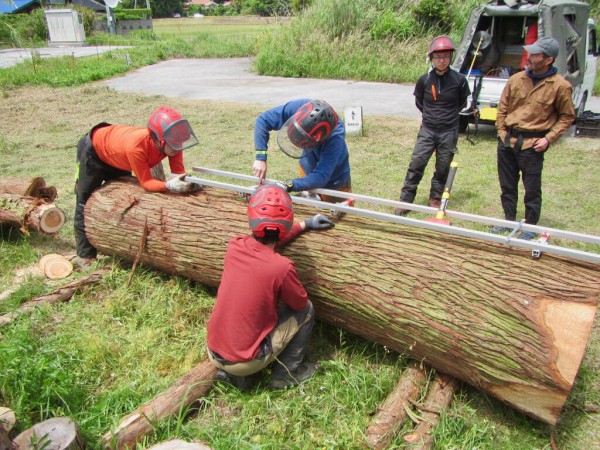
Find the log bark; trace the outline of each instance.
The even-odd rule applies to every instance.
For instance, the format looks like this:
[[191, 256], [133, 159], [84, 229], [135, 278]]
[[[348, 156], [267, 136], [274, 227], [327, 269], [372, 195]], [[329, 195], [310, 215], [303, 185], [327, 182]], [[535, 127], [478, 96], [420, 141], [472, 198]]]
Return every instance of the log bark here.
[[57, 191], [55, 187], [47, 186], [44, 179], [40, 177], [28, 178], [6, 177], [0, 179], [0, 193], [13, 194], [20, 196], [26, 196], [43, 199], [46, 202], [53, 202], [57, 195]]
[[388, 448], [395, 435], [402, 425], [407, 415], [407, 411], [410, 406], [410, 400], [417, 400], [425, 381], [425, 374], [423, 369], [415, 362], [411, 362], [392, 392], [388, 396], [385, 401], [378, 409], [366, 431], [367, 440], [371, 448], [378, 450]]
[[13, 194], [4, 194], [0, 193], [0, 224], [16, 227], [20, 228], [26, 234], [31, 230], [49, 234], [57, 233], [61, 229], [65, 222], [65, 216], [63, 211], [58, 208], [52, 203], [45, 203], [42, 199], [31, 197], [26, 197]]
[[22, 304], [15, 310], [9, 313], [0, 316], [0, 327], [10, 323], [22, 314], [28, 312], [42, 304], [52, 304], [60, 302], [68, 302], [77, 291], [77, 290], [83, 287], [100, 281], [108, 272], [110, 268], [106, 267], [98, 270], [88, 275], [72, 281], [60, 287], [49, 293], [38, 296], [33, 299]]
[[86, 446], [76, 423], [71, 419], [67, 417], [56, 417], [35, 425], [31, 428], [18, 435], [14, 440], [14, 442], [19, 450], [35, 450], [45, 448], [56, 450], [84, 450]]
[[116, 429], [105, 434], [102, 438], [102, 443], [105, 448], [116, 449], [135, 448], [136, 442], [144, 436], [153, 433], [154, 429], [153, 423], [158, 420], [184, 413], [189, 406], [208, 394], [213, 387], [217, 370], [209, 361], [205, 360], [173, 384], [167, 390], [122, 419]]
[[[410, 354], [413, 358], [479, 388], [537, 419], [555, 425], [577, 374], [596, 314], [600, 292], [598, 265], [550, 255], [538, 260], [532, 259], [530, 251], [389, 222], [348, 215], [329, 231], [305, 233], [281, 251], [295, 261], [300, 276], [315, 307], [318, 319], [344, 328], [397, 352]], [[146, 219], [148, 224], [146, 246], [140, 261], [161, 271], [190, 278], [211, 286], [218, 286], [226, 247], [232, 236], [248, 233], [245, 201], [233, 192], [212, 188], [190, 195], [151, 193], [128, 181], [114, 181], [97, 190], [86, 204], [86, 230], [91, 243], [102, 252], [131, 260], [135, 258]], [[296, 206], [296, 218], [314, 215], [315, 209]]]
[[404, 441], [409, 444], [411, 449], [427, 450], [433, 448], [433, 432], [439, 423], [441, 412], [451, 404], [454, 394], [459, 387], [460, 383], [457, 379], [437, 372], [428, 390], [423, 406], [417, 405], [421, 410], [421, 421], [413, 432], [404, 437]]

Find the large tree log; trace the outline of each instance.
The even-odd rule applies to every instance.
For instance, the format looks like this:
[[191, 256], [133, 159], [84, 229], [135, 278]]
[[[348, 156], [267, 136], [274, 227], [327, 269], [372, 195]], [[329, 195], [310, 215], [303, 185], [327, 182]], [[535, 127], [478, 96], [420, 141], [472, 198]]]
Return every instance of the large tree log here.
[[[577, 375], [597, 309], [600, 290], [598, 265], [547, 255], [538, 260], [532, 259], [529, 251], [393, 223], [347, 215], [334, 229], [301, 236], [282, 251], [296, 262], [300, 276], [315, 306], [318, 319], [340, 326], [401, 353], [405, 352], [447, 374], [454, 376], [503, 400], [532, 417], [555, 424]], [[141, 262], [165, 272], [190, 278], [212, 286], [218, 286], [226, 247], [231, 236], [248, 233], [245, 202], [230, 191], [207, 188], [202, 192], [185, 196], [146, 192], [135, 183], [117, 180], [97, 190], [86, 204], [86, 228], [89, 239], [100, 251], [134, 260], [146, 220], [148, 224], [146, 245]], [[296, 207], [296, 216], [300, 218], [315, 214], [315, 209]]]
[[115, 449], [135, 448], [135, 443], [142, 437], [153, 432], [154, 428], [153, 424], [158, 420], [185, 413], [189, 406], [208, 394], [213, 387], [217, 370], [209, 360], [205, 360], [173, 384], [167, 390], [122, 419], [116, 429], [105, 434], [102, 438], [103, 447]]
[[377, 450], [388, 448], [395, 435], [402, 425], [407, 415], [407, 411], [410, 406], [409, 400], [416, 400], [425, 382], [425, 374], [423, 368], [420, 368], [418, 363], [412, 361], [393, 390], [379, 408], [368, 427], [366, 433], [368, 443], [372, 448]]
[[36, 231], [50, 234], [56, 233], [61, 229], [65, 222], [65, 216], [63, 211], [58, 208], [52, 203], [45, 203], [44, 200], [31, 197], [25, 197], [13, 194], [4, 194], [0, 193], [0, 223], [19, 228], [26, 234], [31, 229]]

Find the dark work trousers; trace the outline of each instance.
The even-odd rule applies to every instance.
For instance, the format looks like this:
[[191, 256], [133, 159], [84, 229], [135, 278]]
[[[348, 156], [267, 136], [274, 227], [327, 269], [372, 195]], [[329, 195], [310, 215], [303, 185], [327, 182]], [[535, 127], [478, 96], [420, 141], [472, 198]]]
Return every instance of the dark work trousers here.
[[412, 203], [416, 195], [417, 189], [420, 182], [423, 177], [428, 161], [436, 149], [436, 154], [435, 171], [432, 178], [429, 198], [436, 199], [440, 199], [442, 195], [449, 173], [450, 165], [457, 150], [458, 129], [440, 132], [433, 131], [422, 125], [419, 131], [415, 145], [400, 196], [400, 201]]
[[74, 218], [74, 225], [77, 255], [82, 258], [96, 258], [97, 251], [88, 240], [85, 233], [84, 214], [85, 205], [92, 193], [106, 181], [116, 178], [131, 175], [131, 172], [115, 168], [101, 161], [94, 150], [89, 133], [80, 139], [77, 148], [78, 176], [75, 186], [76, 202], [76, 206]]
[[524, 196], [525, 214], [525, 221], [529, 224], [537, 224], [541, 213], [542, 195], [541, 182], [544, 158], [544, 152], [537, 152], [532, 148], [516, 151], [499, 140], [498, 139], [497, 156], [497, 162], [498, 174], [501, 191], [501, 202], [506, 220], [516, 221], [518, 197], [518, 184], [521, 174], [525, 192]]
[[302, 311], [296, 311], [289, 308], [284, 304], [280, 304], [278, 310], [279, 324], [283, 323], [293, 318], [298, 324], [302, 324], [298, 331], [282, 352], [278, 356], [272, 367], [272, 378], [281, 378], [286, 376], [289, 372], [294, 373], [302, 362], [304, 358], [309, 338], [315, 323], [314, 313], [314, 309], [310, 301], [307, 308]]

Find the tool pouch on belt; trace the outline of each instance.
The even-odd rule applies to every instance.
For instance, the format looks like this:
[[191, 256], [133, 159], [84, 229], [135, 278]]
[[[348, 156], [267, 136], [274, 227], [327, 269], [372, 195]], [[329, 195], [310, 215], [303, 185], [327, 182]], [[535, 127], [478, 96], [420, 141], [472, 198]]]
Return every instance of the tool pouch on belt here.
[[80, 139], [77, 146], [77, 150], [76, 161], [79, 162], [84, 154], [92, 150], [93, 150], [92, 140], [91, 139], [93, 132], [97, 129], [112, 125], [110, 123], [102, 122], [93, 127], [89, 132]]
[[517, 140], [513, 149], [516, 152], [520, 151], [522, 147], [525, 138], [538, 138], [545, 137], [549, 130], [541, 131], [523, 131], [513, 128], [508, 128], [503, 145], [510, 148], [510, 138], [516, 136]]

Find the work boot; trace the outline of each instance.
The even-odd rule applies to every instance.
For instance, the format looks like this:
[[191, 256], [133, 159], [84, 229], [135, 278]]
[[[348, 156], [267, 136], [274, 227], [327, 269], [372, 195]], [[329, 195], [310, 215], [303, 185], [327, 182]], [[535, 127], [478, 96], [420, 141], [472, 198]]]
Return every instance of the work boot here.
[[500, 226], [494, 226], [489, 229], [490, 233], [495, 234], [500, 234], [511, 231], [511, 229], [506, 227]]
[[228, 373], [222, 370], [218, 370], [216, 375], [216, 379], [222, 382], [231, 384], [237, 388], [243, 391], [248, 392], [252, 390], [257, 383], [259, 379], [259, 374], [254, 374], [247, 376], [235, 376]]
[[518, 238], [524, 240], [530, 241], [536, 239], [536, 233], [528, 231], [525, 231], [521, 232]]
[[428, 201], [427, 205], [434, 208], [439, 209], [441, 205], [441, 199], [435, 198], [430, 198]]
[[270, 384], [271, 388], [276, 390], [291, 386], [296, 386], [313, 376], [317, 368], [315, 364], [304, 361], [300, 364], [294, 372], [286, 372], [282, 375], [272, 379]]
[[405, 216], [411, 211], [408, 209], [400, 208], [396, 208], [394, 211], [394, 214], [398, 216]]

